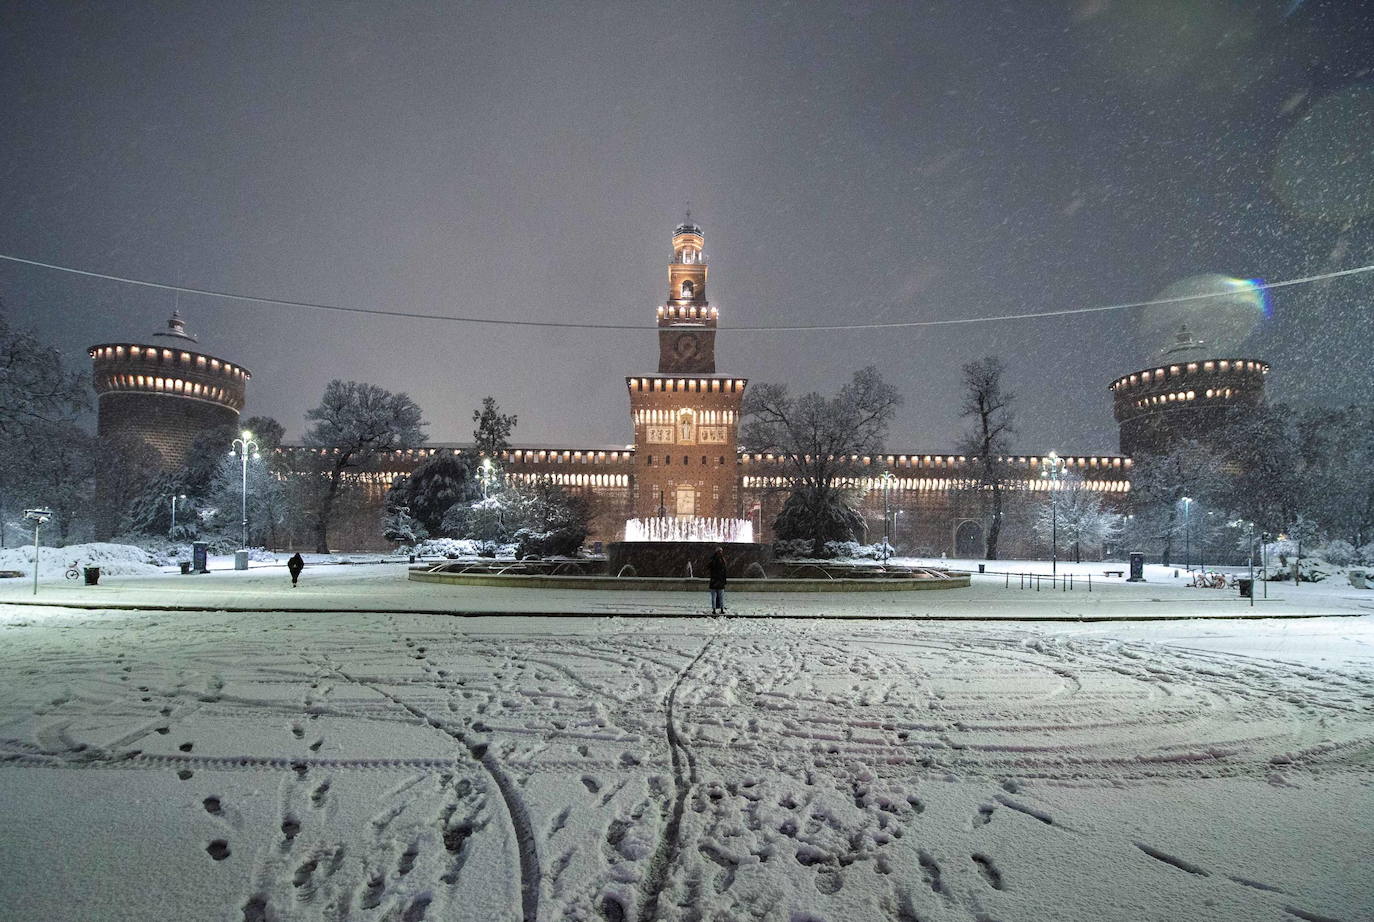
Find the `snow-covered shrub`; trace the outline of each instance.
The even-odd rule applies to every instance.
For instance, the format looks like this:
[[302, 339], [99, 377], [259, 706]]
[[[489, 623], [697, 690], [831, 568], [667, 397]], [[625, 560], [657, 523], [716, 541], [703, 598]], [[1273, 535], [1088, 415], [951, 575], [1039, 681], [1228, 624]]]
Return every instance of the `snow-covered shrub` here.
[[430, 538], [414, 545], [409, 551], [420, 557], [431, 556], [439, 556], [451, 558], [477, 556], [477, 543], [467, 539], [439, 538]]
[[587, 535], [586, 526], [576, 526], [555, 529], [548, 531], [538, 531], [527, 528], [520, 529], [516, 534], [516, 556], [524, 560], [527, 556], [550, 557], [569, 557], [576, 556]]
[[787, 539], [775, 541], [773, 545], [774, 556], [778, 559], [805, 559], [810, 558], [813, 544], [810, 539]]
[[411, 516], [409, 507], [401, 505], [387, 507], [384, 511], [382, 522], [383, 537], [387, 540], [403, 544], [412, 544], [427, 537], [429, 533], [425, 526]]
[[1356, 562], [1357, 556], [1356, 548], [1347, 541], [1336, 539], [1317, 549], [1315, 556], [1325, 560], [1329, 564], [1336, 567], [1346, 567]]
[[[100, 542], [93, 542], [59, 547], [41, 547], [38, 554], [40, 579], [61, 579], [69, 565], [74, 562], [78, 570], [88, 567], [99, 567], [105, 576], [130, 576], [153, 575], [161, 572], [160, 568], [143, 548], [131, 545]], [[34, 549], [32, 545], [22, 545], [15, 548], [0, 549], [0, 570], [16, 570], [31, 575], [33, 571]]]
[[1370, 542], [1360, 547], [1357, 552], [1357, 562], [1362, 565], [1374, 565], [1374, 542]]
[[[1304, 557], [1299, 566], [1298, 573], [1300, 582], [1319, 582], [1324, 580], [1328, 574], [1324, 567], [1324, 562], [1312, 558]], [[1271, 562], [1268, 574], [1265, 578], [1269, 581], [1286, 582], [1293, 578], [1293, 566], [1291, 562], [1287, 564], [1278, 564]]]
[[1282, 565], [1287, 565], [1290, 559], [1297, 555], [1297, 542], [1287, 539], [1270, 542], [1264, 546], [1263, 552], [1271, 563], [1276, 561]]

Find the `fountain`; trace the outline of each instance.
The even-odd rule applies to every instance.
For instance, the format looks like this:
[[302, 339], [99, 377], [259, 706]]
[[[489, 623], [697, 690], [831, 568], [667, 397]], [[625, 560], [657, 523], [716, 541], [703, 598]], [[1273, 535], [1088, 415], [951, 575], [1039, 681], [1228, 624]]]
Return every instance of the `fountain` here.
[[[607, 548], [608, 573], [622, 573], [627, 566], [639, 577], [692, 577], [696, 574], [705, 573], [708, 561], [717, 546], [724, 548], [729, 577], [737, 579], [756, 574], [771, 561], [771, 547], [753, 542], [753, 525], [749, 520], [707, 517], [665, 517], [627, 520], [624, 541], [610, 543]], [[749, 573], [752, 564], [758, 564], [753, 573]]]

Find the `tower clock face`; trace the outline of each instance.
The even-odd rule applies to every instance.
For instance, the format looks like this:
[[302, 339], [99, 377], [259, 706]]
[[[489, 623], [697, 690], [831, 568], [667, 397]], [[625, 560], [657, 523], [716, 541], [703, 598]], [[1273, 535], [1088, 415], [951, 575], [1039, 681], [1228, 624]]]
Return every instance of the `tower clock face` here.
[[699, 356], [700, 350], [700, 344], [696, 336], [691, 333], [683, 333], [676, 338], [673, 348], [675, 357], [681, 361], [691, 360]]

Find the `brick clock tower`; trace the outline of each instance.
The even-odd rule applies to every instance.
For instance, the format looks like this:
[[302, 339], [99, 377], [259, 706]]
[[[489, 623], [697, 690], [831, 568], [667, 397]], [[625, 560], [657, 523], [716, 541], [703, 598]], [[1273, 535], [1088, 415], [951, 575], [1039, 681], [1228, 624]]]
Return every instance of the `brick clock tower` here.
[[640, 519], [657, 517], [734, 519], [738, 517], [737, 433], [740, 407], [747, 380], [716, 375], [715, 340], [718, 312], [707, 300], [707, 261], [703, 251], [704, 239], [701, 229], [689, 217], [673, 231], [667, 302], [657, 309], [659, 357], [658, 374], [627, 377], [635, 441], [633, 516]]

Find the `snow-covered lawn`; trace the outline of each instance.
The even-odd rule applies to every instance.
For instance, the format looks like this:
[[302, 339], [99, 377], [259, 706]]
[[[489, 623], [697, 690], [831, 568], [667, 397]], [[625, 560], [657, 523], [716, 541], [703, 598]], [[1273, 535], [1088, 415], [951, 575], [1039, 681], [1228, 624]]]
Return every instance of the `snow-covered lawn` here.
[[[457, 619], [416, 612], [142, 612], [0, 605], [0, 915], [9, 922], [72, 920], [390, 920], [901, 920], [1359, 920], [1374, 917], [1374, 761], [1374, 621], [1367, 617], [1091, 624], [498, 617]], [[426, 597], [390, 567], [307, 569], [313, 601]], [[110, 582], [123, 600], [162, 599], [178, 586], [234, 582], [239, 598], [292, 598], [271, 571]], [[976, 584], [969, 592], [1034, 615], [1033, 596]], [[1056, 606], [1087, 606], [1088, 594], [1061, 593]]]

